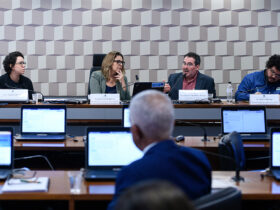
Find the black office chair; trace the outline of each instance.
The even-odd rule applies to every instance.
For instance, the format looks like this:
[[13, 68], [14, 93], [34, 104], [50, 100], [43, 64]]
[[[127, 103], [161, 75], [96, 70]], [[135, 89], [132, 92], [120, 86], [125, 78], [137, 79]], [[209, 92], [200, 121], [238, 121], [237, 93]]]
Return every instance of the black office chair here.
[[232, 179], [235, 181], [244, 181], [244, 178], [240, 176], [240, 170], [244, 170], [245, 168], [245, 162], [246, 162], [244, 149], [242, 139], [239, 133], [235, 132], [233, 132], [225, 136], [220, 140], [219, 145], [219, 152], [221, 155], [220, 160], [220, 164], [221, 170], [235, 170], [236, 174], [235, 175]]
[[92, 67], [90, 71], [89, 77], [88, 90], [88, 94], [90, 94], [90, 78], [92, 74], [92, 72], [99, 70], [101, 70], [101, 66], [104, 58], [106, 55], [107, 54], [93, 54], [93, 62]]
[[193, 201], [193, 203], [197, 210], [241, 210], [241, 191], [236, 188], [232, 187], [228, 187], [223, 189], [219, 189], [218, 191], [214, 192], [211, 193], [201, 197]]
[[229, 159], [228, 159], [221, 157], [220, 160], [220, 164], [221, 170], [235, 170], [237, 166], [241, 170], [245, 169], [245, 165], [246, 161], [244, 149], [242, 139], [239, 133], [235, 132], [229, 133], [231, 134], [226, 135], [220, 140], [218, 150], [219, 148], [219, 154], [229, 157]]

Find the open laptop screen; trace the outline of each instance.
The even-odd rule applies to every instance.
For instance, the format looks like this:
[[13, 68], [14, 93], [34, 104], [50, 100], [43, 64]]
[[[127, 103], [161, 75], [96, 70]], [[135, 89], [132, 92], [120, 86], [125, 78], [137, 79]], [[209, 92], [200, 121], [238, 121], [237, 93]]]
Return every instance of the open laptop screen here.
[[22, 107], [21, 120], [21, 131], [23, 134], [26, 133], [48, 133], [52, 134], [61, 133], [65, 133], [66, 125], [66, 109], [65, 107], [57, 106], [50, 106], [52, 107], [44, 106], [24, 106]]
[[135, 145], [133, 141], [131, 132], [129, 130], [123, 131], [119, 130], [111, 131], [89, 131], [88, 136], [88, 167], [99, 166], [122, 166], [127, 165], [136, 160], [142, 157], [142, 151], [138, 149]]
[[280, 169], [280, 129], [278, 129], [278, 130], [274, 132], [272, 130], [271, 137], [271, 166], [274, 167], [279, 167]]
[[0, 130], [0, 168], [10, 167], [12, 164], [12, 155], [13, 157], [12, 150], [13, 147], [12, 142], [12, 131], [8, 131]]
[[130, 120], [129, 117], [130, 112], [129, 107], [130, 106], [124, 105], [122, 111], [122, 123], [123, 127], [128, 128], [132, 127], [131, 126]]
[[231, 108], [227, 107], [223, 107], [222, 110], [222, 129], [223, 134], [232, 133], [230, 132], [236, 131], [241, 134], [265, 134], [267, 130], [266, 127], [266, 117], [265, 108], [263, 107], [258, 107], [260, 108], [254, 107], [249, 108], [239, 107]]

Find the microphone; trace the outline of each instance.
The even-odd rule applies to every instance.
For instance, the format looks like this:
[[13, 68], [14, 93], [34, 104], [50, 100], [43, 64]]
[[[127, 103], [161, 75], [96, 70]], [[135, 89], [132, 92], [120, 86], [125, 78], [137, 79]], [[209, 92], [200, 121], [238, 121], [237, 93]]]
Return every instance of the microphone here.
[[202, 137], [201, 141], [206, 142], [206, 141], [210, 141], [207, 137], [207, 132], [204, 126], [202, 126], [199, 124], [193, 123], [182, 121], [176, 121], [176, 122], [187, 125], [195, 126], [200, 127], [203, 131], [203, 139]]
[[129, 87], [133, 85], [137, 82], [138, 82], [139, 78], [137, 74], [136, 76], [135, 74], [136, 82], [129, 82], [128, 85], [125, 86], [125, 88]]
[[178, 78], [183, 77], [183, 80], [185, 78], [185, 74], [182, 73], [182, 74], [177, 77], [177, 80], [171, 88], [168, 94], [170, 97], [170, 95], [180, 80], [180, 79]]
[[240, 167], [238, 167], [238, 165], [235, 160], [234, 158], [224, 155], [218, 154], [211, 152], [203, 150], [201, 150], [203, 153], [214, 156], [221, 158], [223, 158], [229, 160], [233, 162], [235, 166], [235, 176], [232, 177], [232, 180], [236, 181], [234, 182], [245, 181], [244, 177], [240, 176]]
[[255, 87], [255, 88], [244, 91], [241, 91], [241, 90], [237, 92], [244, 93], [250, 93], [254, 91], [259, 92], [260, 92], [259, 89], [263, 88], [267, 85], [262, 85], [264, 86]]

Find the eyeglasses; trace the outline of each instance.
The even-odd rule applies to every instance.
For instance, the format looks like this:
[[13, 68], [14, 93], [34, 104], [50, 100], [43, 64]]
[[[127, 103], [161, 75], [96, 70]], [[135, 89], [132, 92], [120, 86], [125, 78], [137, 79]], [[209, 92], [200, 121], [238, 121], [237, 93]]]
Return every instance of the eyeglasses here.
[[19, 62], [15, 64], [22, 65], [26, 65], [26, 62]]
[[274, 70], [270, 69], [271, 74], [276, 77], [279, 78], [280, 78], [280, 74], [277, 74]]
[[190, 62], [186, 63], [185, 60], [182, 64], [182, 65], [186, 66], [185, 65], [190, 67], [194, 66], [194, 64]]
[[8, 185], [20, 184], [27, 183], [38, 183], [36, 176], [36, 171], [30, 171], [14, 170], [12, 174], [7, 178], [8, 182]]
[[114, 62], [117, 62], [115, 63], [125, 65], [125, 62], [120, 60], [114, 60]]

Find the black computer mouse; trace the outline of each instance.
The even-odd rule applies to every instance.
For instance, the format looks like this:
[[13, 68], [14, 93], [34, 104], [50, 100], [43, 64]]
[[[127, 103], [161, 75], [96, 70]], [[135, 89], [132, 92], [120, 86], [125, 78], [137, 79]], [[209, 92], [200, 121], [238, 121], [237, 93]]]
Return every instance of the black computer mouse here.
[[182, 135], [177, 135], [179, 136], [175, 137], [175, 141], [178, 142], [183, 141], [184, 140], [184, 136]]

